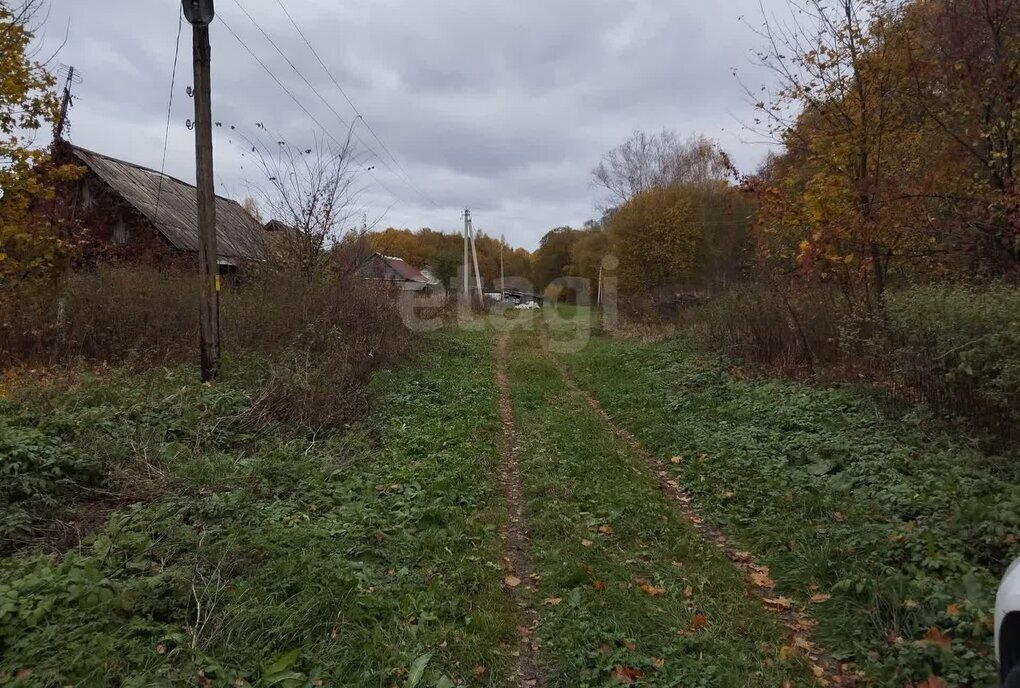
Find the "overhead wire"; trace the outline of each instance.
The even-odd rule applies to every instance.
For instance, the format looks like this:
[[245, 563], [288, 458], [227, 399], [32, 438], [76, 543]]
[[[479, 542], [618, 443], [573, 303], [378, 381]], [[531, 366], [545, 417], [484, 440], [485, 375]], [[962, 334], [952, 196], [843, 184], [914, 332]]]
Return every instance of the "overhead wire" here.
[[436, 207], [440, 206], [415, 184], [406, 170], [361, 112], [336, 78], [321, 56], [291, 14], [282, 0], [277, 0], [277, 3], [324, 71], [355, 113], [362, 121], [368, 130], [394, 163], [402, 172], [410, 185], [424, 198]]
[[168, 146], [168, 142], [173, 103], [177, 69], [178, 65], [183, 24], [183, 6], [179, 13], [179, 21], [169, 94], [169, 100], [168, 104], [160, 173], [158, 184], [154, 215], [154, 222], [158, 222], [158, 216], [161, 200], [161, 196]]
[[[320, 63], [326, 70], [331, 80], [340, 90], [357, 115], [350, 124], [332, 105], [311, 82], [262, 26], [242, 4], [239, 0], [233, 0], [234, 4], [243, 12], [248, 19], [313, 93], [317, 96], [343, 125], [350, 127], [355, 137], [362, 146], [400, 179], [401, 175], [358, 134], [354, 126], [359, 119], [393, 158], [392, 152], [387, 149], [362, 114], [357, 109], [328, 69], [316, 52], [316, 56]], [[405, 170], [401, 168], [403, 175], [402, 180], [424, 200], [437, 206], [411, 179]], [[287, 13], [292, 23], [310, 48], [310, 43], [291, 16]], [[399, 163], [394, 157], [394, 162], [399, 167]]]
[[[341, 143], [337, 138], [294, 94], [276, 75], [270, 68], [239, 35], [221, 15], [218, 20], [236, 40], [287, 95], [337, 146], [343, 148], [345, 144]], [[395, 199], [399, 199], [400, 195], [396, 193], [385, 184], [378, 177], [372, 176], [376, 183]]]

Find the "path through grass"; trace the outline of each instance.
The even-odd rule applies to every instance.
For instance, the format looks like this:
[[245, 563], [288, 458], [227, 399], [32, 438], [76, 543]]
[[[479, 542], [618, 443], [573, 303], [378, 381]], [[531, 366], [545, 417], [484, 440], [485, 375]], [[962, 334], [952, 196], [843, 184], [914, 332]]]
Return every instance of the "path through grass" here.
[[1015, 460], [983, 455], [964, 440], [943, 430], [919, 409], [900, 409], [862, 391], [821, 389], [789, 381], [750, 381], [734, 377], [725, 361], [697, 352], [681, 339], [652, 345], [600, 336], [581, 352], [563, 356], [580, 385], [595, 394], [612, 417], [667, 463], [675, 479], [686, 488], [703, 516], [769, 565], [781, 592], [818, 619], [817, 640], [844, 661], [853, 661], [866, 675], [863, 685], [912, 685], [932, 679], [932, 685], [993, 685], [994, 679], [991, 611], [998, 577], [1012, 558], [1020, 555], [1020, 490], [1015, 483]]
[[776, 616], [765, 609], [738, 571], [715, 546], [705, 541], [661, 492], [654, 477], [634, 451], [615, 437], [583, 398], [568, 389], [552, 362], [542, 353], [535, 331], [516, 333], [510, 354], [513, 407], [517, 422], [533, 564], [541, 579], [540, 593], [542, 653], [552, 686], [610, 686], [633, 682], [653, 686], [782, 686], [787, 679], [800, 686], [815, 683], [805, 663], [795, 655], [781, 659], [781, 648], [789, 641]]

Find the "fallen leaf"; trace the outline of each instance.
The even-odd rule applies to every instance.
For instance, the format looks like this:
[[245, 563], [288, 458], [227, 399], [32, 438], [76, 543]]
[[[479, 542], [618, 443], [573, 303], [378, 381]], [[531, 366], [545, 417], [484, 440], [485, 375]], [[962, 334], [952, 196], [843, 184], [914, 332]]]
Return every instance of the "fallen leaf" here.
[[664, 667], [665, 663], [664, 659], [652, 656], [650, 659], [650, 661], [653, 667], [658, 669]]
[[706, 625], [708, 620], [706, 615], [695, 615], [692, 621], [692, 628], [697, 631], [702, 629]]
[[594, 582], [593, 587], [597, 590], [605, 590], [606, 588], [606, 584], [601, 580], [596, 579]]
[[672, 561], [672, 566], [676, 568], [682, 568], [685, 564], [681, 561]]
[[646, 594], [653, 597], [661, 595], [665, 593], [667, 589], [663, 588], [654, 586], [648, 583], [642, 583], [639, 588]]
[[806, 652], [811, 652], [815, 649], [815, 645], [801, 636], [794, 636], [794, 645], [802, 650]]
[[771, 589], [775, 587], [775, 583], [770, 577], [768, 567], [760, 567], [760, 570], [752, 572], [749, 576], [750, 581], [757, 587]]
[[485, 667], [481, 665], [477, 665], [473, 670], [474, 675], [479, 678], [479, 679], [483, 677], [486, 671]]
[[521, 579], [517, 577], [512, 575], [505, 576], [504, 582], [510, 587], [517, 587], [522, 583]]
[[924, 681], [916, 684], [916, 688], [947, 688], [948, 684], [941, 678], [933, 675]]
[[590, 540], [586, 539], [582, 539], [581, 542], [582, 546], [587, 547], [591, 547], [594, 543]]
[[784, 609], [790, 609], [792, 606], [792, 600], [784, 597], [780, 597], [776, 598], [767, 598], [764, 600], [767, 605], [775, 608]]
[[954, 604], [949, 604], [945, 612], [950, 616], [955, 618], [960, 615], [960, 609], [958, 605]]
[[641, 675], [640, 669], [628, 668], [618, 664], [612, 674], [612, 678], [613, 678], [623, 683], [633, 683], [640, 679]]
[[823, 603], [831, 599], [831, 594], [820, 593], [812, 596], [811, 601], [814, 603]]
[[945, 650], [949, 650], [951, 646], [951, 641], [949, 637], [944, 634], [941, 630], [936, 627], [931, 627], [926, 633], [922, 642], [926, 642], [941, 648]]
[[625, 644], [626, 649], [632, 652], [636, 651], [637, 647], [636, 643], [633, 641], [626, 641]]
[[671, 462], [674, 464], [680, 464], [683, 460], [682, 456], [675, 456], [671, 458]]
[[919, 606], [917, 602], [911, 599], [904, 600], [903, 606], [908, 609], [914, 609]]
[[546, 598], [543, 602], [544, 605], [549, 606], [557, 606], [562, 603], [562, 598]]
[[824, 669], [816, 664], [811, 666], [812, 671], [816, 678], [822, 678], [824, 675]]
[[816, 626], [816, 622], [810, 619], [804, 618], [800, 618], [795, 622], [794, 627], [798, 630], [804, 631], [808, 631], [812, 629]]
[[608, 536], [613, 534], [613, 530], [611, 526], [603, 524], [598, 527], [597, 531], [599, 534]]
[[684, 594], [685, 598], [690, 599], [693, 597], [694, 593], [693, 587], [689, 585], [687, 586], [686, 586], [684, 590]]

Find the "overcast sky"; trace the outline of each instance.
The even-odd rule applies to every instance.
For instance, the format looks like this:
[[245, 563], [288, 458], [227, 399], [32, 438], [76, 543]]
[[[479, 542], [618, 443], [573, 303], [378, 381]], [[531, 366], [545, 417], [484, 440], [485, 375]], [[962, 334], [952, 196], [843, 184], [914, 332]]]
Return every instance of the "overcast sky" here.
[[[741, 169], [752, 169], [768, 150], [741, 126], [751, 118], [742, 87], [730, 71], [738, 67], [743, 82], [758, 85], [766, 76], [752, 66], [749, 52], [761, 42], [740, 17], [760, 24], [760, 0], [345, 0], [282, 0], [351, 100], [423, 193], [414, 190], [369, 131], [359, 124], [359, 136], [385, 163], [356, 141], [366, 161], [360, 169], [367, 189], [361, 199], [370, 221], [387, 211], [380, 225], [458, 231], [463, 207], [473, 209], [477, 228], [533, 250], [547, 229], [567, 224], [578, 226], [595, 215], [602, 195], [590, 185], [590, 172], [603, 153], [637, 130], [675, 129], [679, 134], [706, 133], [728, 149]], [[76, 88], [70, 140], [79, 145], [149, 167], [160, 168], [180, 3], [176, 0], [52, 0], [42, 42], [52, 49], [70, 33], [57, 61], [74, 65], [84, 79]], [[239, 9], [239, 1], [347, 123], [356, 115], [274, 0], [216, 0], [218, 18], [212, 27], [214, 118], [225, 126], [215, 131], [217, 192], [241, 200], [262, 177], [231, 125], [253, 137], [261, 121], [278, 137], [302, 146], [328, 136], [267, 74], [225, 27], [230, 26], [331, 135], [340, 139], [347, 129]], [[172, 175], [194, 182], [194, 138], [184, 123], [193, 116], [193, 102], [185, 93], [192, 80], [190, 25], [184, 24], [165, 170]]]

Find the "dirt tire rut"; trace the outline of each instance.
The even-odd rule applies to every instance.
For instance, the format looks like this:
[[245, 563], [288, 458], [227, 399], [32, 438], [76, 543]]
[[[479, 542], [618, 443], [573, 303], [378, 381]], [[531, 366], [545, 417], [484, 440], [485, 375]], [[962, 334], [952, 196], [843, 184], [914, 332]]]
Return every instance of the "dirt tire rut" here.
[[524, 688], [540, 688], [545, 685], [545, 678], [540, 661], [537, 634], [540, 619], [538, 613], [529, 600], [538, 589], [538, 582], [530, 564], [527, 529], [518, 459], [517, 435], [510, 398], [510, 387], [507, 366], [509, 335], [501, 335], [497, 342], [497, 363], [496, 378], [499, 394], [499, 411], [502, 427], [502, 444], [500, 474], [507, 511], [507, 523], [501, 535], [504, 545], [504, 563], [507, 573], [503, 586], [519, 608], [523, 623], [518, 629], [519, 635], [518, 661], [515, 670], [515, 684]]

